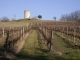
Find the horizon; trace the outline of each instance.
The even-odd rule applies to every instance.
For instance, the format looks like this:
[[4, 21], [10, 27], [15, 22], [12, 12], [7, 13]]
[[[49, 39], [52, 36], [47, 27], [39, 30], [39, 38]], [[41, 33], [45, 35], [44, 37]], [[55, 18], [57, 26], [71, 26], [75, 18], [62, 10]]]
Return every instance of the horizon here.
[[48, 1], [44, 0], [45, 1], [41, 0], [37, 1], [39, 0], [35, 1], [37, 0], [32, 1], [34, 0], [23, 0], [25, 1], [21, 0], [11, 0], [13, 1], [9, 0], [0, 0], [0, 8], [1, 6], [0, 11], [0, 18], [4, 17], [5, 16], [9, 18], [10, 19], [14, 18], [14, 14], [16, 14], [16, 19], [23, 19], [24, 17], [24, 11], [26, 10], [30, 10], [30, 17], [32, 18], [39, 15], [42, 15], [42, 20], [53, 20], [53, 16], [54, 17], [58, 18], [56, 19], [59, 20], [61, 15], [66, 14], [70, 14], [70, 13], [75, 11], [80, 10], [79, 5], [80, 7], [80, 0], [46, 0]]

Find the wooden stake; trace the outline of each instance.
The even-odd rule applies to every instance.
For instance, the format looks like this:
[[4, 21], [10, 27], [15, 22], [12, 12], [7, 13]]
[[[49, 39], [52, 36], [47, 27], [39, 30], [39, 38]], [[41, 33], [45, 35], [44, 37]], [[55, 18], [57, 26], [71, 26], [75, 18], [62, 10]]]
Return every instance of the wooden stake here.
[[23, 38], [24, 36], [24, 26], [23, 28]]
[[3, 38], [4, 36], [4, 27], [2, 28], [3, 32]]
[[53, 30], [52, 33], [52, 40], [53, 38], [54, 34], [53, 36]]
[[68, 35], [68, 25], [67, 27], [67, 37]]
[[75, 42], [75, 41], [76, 29], [74, 27], [74, 44]]

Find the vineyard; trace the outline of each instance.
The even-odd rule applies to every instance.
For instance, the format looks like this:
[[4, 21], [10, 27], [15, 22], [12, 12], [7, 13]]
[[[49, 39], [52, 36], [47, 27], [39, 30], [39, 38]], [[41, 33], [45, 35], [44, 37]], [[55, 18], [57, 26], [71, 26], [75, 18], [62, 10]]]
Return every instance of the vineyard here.
[[[62, 59], [80, 59], [79, 56], [80, 56], [79, 52], [80, 54], [80, 22], [76, 22], [72, 21], [74, 22], [69, 21], [67, 22], [53, 21], [49, 22], [51, 21], [46, 22], [48, 21], [41, 22], [35, 21], [36, 22], [32, 21], [34, 22], [30, 22], [26, 24], [24, 25], [26, 26], [9, 27], [10, 26], [6, 27], [0, 27], [0, 57], [1, 59], [6, 58], [12, 59], [12, 58], [17, 60], [19, 58], [15, 58], [8, 55], [11, 55], [16, 56], [16, 55], [20, 56], [21, 52], [26, 50], [27, 51], [31, 54], [31, 56], [34, 56], [32, 55], [37, 56], [40, 51], [41, 55], [42, 54], [41, 56], [40, 54], [40, 57], [31, 57], [31, 60], [39, 60], [44, 59], [42, 60], [46, 59], [44, 60], [59, 59], [57, 58]], [[38, 51], [36, 50], [41, 50], [39, 51], [38, 52], [38, 53], [32, 54], [30, 53], [34, 53], [31, 51], [31, 47], [33, 51], [37, 52]], [[47, 56], [46, 55], [48, 56], [46, 58], [42, 58], [44, 57]], [[43, 57], [42, 55], [43, 55], [45, 55]], [[28, 58], [24, 59], [26, 60]], [[26, 51], [25, 53], [27, 54]], [[67, 46], [64, 46], [65, 45]], [[47, 58], [48, 57], [50, 58]], [[39, 58], [41, 59], [38, 59]]]

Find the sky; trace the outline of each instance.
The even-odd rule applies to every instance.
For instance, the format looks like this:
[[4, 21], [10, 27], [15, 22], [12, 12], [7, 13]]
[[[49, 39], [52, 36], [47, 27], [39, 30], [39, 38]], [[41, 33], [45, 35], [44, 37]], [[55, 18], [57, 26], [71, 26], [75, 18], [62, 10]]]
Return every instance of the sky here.
[[14, 14], [16, 14], [16, 19], [20, 19], [24, 18], [24, 10], [30, 10], [30, 17], [32, 18], [39, 15], [42, 15], [42, 19], [45, 20], [53, 20], [54, 15], [57, 19], [58, 20], [59, 20], [62, 14], [68, 14], [77, 10], [80, 10], [80, 0], [0, 0], [0, 18], [4, 17], [5, 16], [9, 18], [10, 19], [14, 18]]

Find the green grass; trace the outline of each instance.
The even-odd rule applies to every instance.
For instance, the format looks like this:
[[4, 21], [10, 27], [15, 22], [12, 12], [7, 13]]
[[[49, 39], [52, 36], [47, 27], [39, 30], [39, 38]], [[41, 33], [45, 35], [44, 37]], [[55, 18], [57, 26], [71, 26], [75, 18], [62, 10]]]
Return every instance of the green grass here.
[[23, 49], [22, 50], [13, 60], [49, 60], [58, 59], [56, 60], [61, 59], [65, 59], [63, 58], [59, 57], [55, 57], [53, 54], [52, 56], [47, 54], [47, 53], [42, 51], [39, 46], [38, 43], [37, 37], [37, 33], [36, 30], [33, 30], [28, 39], [27, 39]]
[[[54, 34], [54, 37], [52, 41], [53, 45], [52, 46], [51, 54], [50, 53], [46, 52], [45, 53], [45, 49], [42, 50], [40, 47], [37, 39], [38, 39], [38, 35], [36, 30], [32, 30], [32, 31], [25, 43], [24, 47], [19, 54], [18, 54], [11, 60], [75, 60], [80, 59], [80, 49], [74, 49], [70, 47], [67, 47], [68, 44], [63, 40], [65, 39], [59, 38], [61, 37]], [[53, 53], [54, 53], [54, 49], [56, 52], [61, 52], [62, 54], [61, 56], [55, 55], [57, 54], [52, 54]]]
[[60, 57], [62, 57], [66, 59], [72, 59], [70, 60], [76, 59], [74, 60], [80, 59], [80, 49], [79, 48], [77, 49], [73, 48], [68, 45], [69, 44], [64, 41], [65, 40], [67, 39], [62, 39], [61, 37], [57, 35], [56, 37], [54, 34], [54, 38], [55, 37], [53, 42], [56, 42], [54, 44], [56, 48], [54, 48], [58, 51], [60, 51], [64, 54]]
[[38, 44], [37, 35], [36, 31], [34, 31], [30, 34], [29, 39], [27, 39], [23, 49], [22, 50], [17, 56], [19, 57], [15, 58], [20, 60], [24, 59], [26, 60], [27, 58], [27, 60], [30, 59], [28, 60], [33, 59], [37, 59], [35, 58], [39, 59], [37, 57], [44, 55], [43, 56], [45, 55], [39, 50], [38, 51], [39, 47]]
[[[44, 20], [40, 19], [42, 20], [38, 19], [29, 19], [31, 20], [25, 19], [17, 19], [19, 20], [14, 20], [9, 22], [53, 22], [51, 21], [55, 22], [55, 20]], [[6, 23], [6, 22], [5, 21], [5, 23]]]
[[6, 22], [0, 22], [0, 27], [17, 27], [26, 26], [27, 23], [36, 22], [40, 22], [38, 23], [43, 22], [56, 22], [53, 20], [41, 20], [37, 19], [39, 20], [33, 19], [29, 20], [25, 19], [20, 19], [18, 20]]

